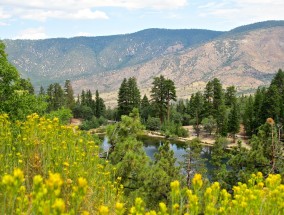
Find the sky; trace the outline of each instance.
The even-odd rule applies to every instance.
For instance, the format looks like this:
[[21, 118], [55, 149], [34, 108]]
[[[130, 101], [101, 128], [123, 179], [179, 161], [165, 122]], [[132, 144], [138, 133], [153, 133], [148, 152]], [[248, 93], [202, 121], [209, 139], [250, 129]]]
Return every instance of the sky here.
[[131, 33], [150, 28], [185, 29], [204, 29], [226, 31], [239, 26], [267, 20], [284, 20], [284, 0], [0, 0], [0, 39], [39, 39], [65, 37], [86, 36], [99, 36]]

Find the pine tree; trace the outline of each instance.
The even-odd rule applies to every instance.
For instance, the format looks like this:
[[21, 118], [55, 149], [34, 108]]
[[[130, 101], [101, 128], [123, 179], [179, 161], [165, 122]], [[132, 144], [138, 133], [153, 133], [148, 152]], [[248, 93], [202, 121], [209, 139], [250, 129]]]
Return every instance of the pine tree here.
[[235, 86], [230, 86], [226, 88], [225, 97], [225, 105], [231, 107], [231, 105], [235, 103], [236, 101], [236, 92], [237, 92], [235, 88]]
[[202, 174], [200, 175], [206, 176], [206, 172], [207, 172], [205, 164], [206, 161], [207, 160], [201, 157], [202, 149], [204, 147], [202, 147], [200, 139], [196, 138], [187, 143], [187, 147], [185, 155], [183, 155], [184, 159], [184, 161], [182, 164], [184, 171], [185, 169], [186, 175], [186, 183], [189, 189], [191, 187], [191, 183], [193, 176], [197, 173]]
[[232, 106], [228, 117], [228, 132], [232, 133], [233, 139], [234, 143], [235, 141], [235, 137], [236, 133], [238, 133], [240, 129], [240, 116], [237, 102], [235, 101], [230, 105]]
[[254, 99], [254, 109], [253, 107], [255, 118], [255, 124], [254, 122], [255, 129], [256, 129], [264, 123], [266, 119], [263, 113], [263, 110], [264, 106], [263, 105], [264, 99], [266, 92], [266, 90], [263, 86], [262, 88], [258, 88], [255, 94]]
[[202, 115], [201, 115], [203, 111], [203, 97], [201, 93], [202, 92], [197, 92], [197, 93], [192, 95], [190, 99], [190, 114], [191, 116], [194, 120], [194, 128], [196, 132], [197, 136], [198, 137], [199, 137], [200, 129], [200, 127], [199, 127], [202, 120]]
[[170, 183], [175, 180], [179, 180], [181, 178], [180, 171], [180, 167], [175, 165], [176, 159], [174, 156], [174, 152], [170, 149], [170, 145], [168, 141], [160, 146], [157, 153], [153, 156], [155, 157], [154, 163], [149, 170], [145, 175], [144, 185], [144, 189], [146, 192], [146, 199], [150, 204], [151, 208], [156, 207], [158, 203], [164, 201], [168, 201], [170, 196]]
[[250, 95], [247, 101], [246, 101], [244, 114], [243, 117], [243, 121], [246, 132], [246, 134], [250, 136], [256, 132], [255, 119], [255, 115], [253, 106], [254, 102], [253, 97]]
[[145, 123], [148, 118], [150, 114], [151, 110], [150, 107], [151, 109], [150, 103], [147, 96], [145, 95], [147, 94], [145, 94], [142, 99], [141, 102], [141, 109], [140, 107], [141, 118]]
[[170, 102], [171, 100], [176, 101], [176, 95], [175, 86], [173, 81], [169, 79], [165, 79], [162, 75], [159, 77], [155, 77], [153, 82], [152, 85], [153, 85], [151, 91], [151, 99], [155, 108], [156, 108], [158, 114], [160, 118], [161, 122], [163, 122], [165, 118], [165, 115], [167, 115], [167, 119], [169, 120], [170, 112]]
[[276, 122], [279, 122], [279, 118], [281, 109], [281, 95], [280, 95], [276, 85], [271, 85], [268, 89], [265, 94], [263, 103], [262, 104], [262, 117], [267, 118], [271, 118], [275, 119]]
[[211, 81], [209, 81], [206, 85], [204, 93], [204, 117], [209, 117], [207, 116], [213, 115], [213, 82]]
[[44, 89], [41, 85], [40, 88], [39, 95], [43, 95], [42, 96], [46, 94]]
[[74, 93], [71, 83], [71, 81], [70, 80], [66, 80], [65, 83], [64, 88], [65, 102], [65, 106], [70, 109], [72, 109], [73, 108], [75, 104]]
[[104, 102], [104, 101], [99, 95], [98, 89], [97, 91], [96, 89], [95, 104], [95, 116], [98, 118], [105, 115], [106, 108]]
[[134, 108], [140, 108], [140, 92], [137, 86], [136, 79], [133, 77], [127, 80], [126, 77], [123, 81], [119, 89], [118, 98], [118, 114], [120, 118], [123, 115], [128, 115], [133, 109]]

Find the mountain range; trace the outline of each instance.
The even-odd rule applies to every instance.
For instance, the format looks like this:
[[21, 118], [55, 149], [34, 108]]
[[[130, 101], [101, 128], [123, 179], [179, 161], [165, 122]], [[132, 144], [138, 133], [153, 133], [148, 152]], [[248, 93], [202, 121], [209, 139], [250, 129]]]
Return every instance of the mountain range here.
[[175, 82], [178, 97], [186, 98], [198, 90], [202, 90], [207, 82], [216, 77], [220, 79], [224, 86], [235, 85], [242, 94], [251, 92], [261, 85], [267, 85], [279, 68], [283, 68], [284, 58], [284, 21], [267, 21], [239, 27], [226, 32], [209, 30], [189, 29], [170, 30], [166, 29], [148, 29], [130, 34], [107, 36], [91, 37], [58, 38], [39, 40], [4, 40], [10, 62], [14, 64], [24, 78], [29, 78], [37, 89], [41, 86], [47, 87], [51, 83], [57, 82], [62, 83], [67, 79], [71, 80], [74, 89], [77, 94], [83, 89], [90, 89], [93, 93], [97, 88], [106, 101], [111, 106], [115, 105], [117, 91], [123, 79], [133, 76], [137, 78], [138, 85], [142, 92], [148, 94], [154, 77], [161, 75], [171, 79]]

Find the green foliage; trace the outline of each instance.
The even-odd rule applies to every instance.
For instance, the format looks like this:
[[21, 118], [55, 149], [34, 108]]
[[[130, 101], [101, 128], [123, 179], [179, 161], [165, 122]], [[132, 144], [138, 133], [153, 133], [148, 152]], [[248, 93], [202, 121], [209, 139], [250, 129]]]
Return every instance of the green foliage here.
[[65, 98], [63, 89], [62, 88], [59, 83], [55, 83], [50, 85], [49, 86], [47, 90], [47, 94], [48, 98], [47, 99], [48, 105], [48, 109], [47, 109], [49, 112], [58, 110], [59, 109], [64, 106], [65, 102]]
[[150, 161], [146, 154], [141, 141], [137, 140], [137, 136], [142, 132], [144, 128], [141, 124], [138, 109], [134, 108], [132, 113], [128, 116], [123, 115], [120, 122], [113, 125], [109, 125], [107, 128], [107, 134], [109, 141], [111, 145], [110, 154], [110, 160], [112, 164], [116, 166], [117, 172], [116, 171], [117, 176], [121, 177], [121, 182], [125, 188], [126, 195], [131, 196], [132, 199], [138, 195], [138, 192], [142, 185], [145, 178], [145, 174], [144, 174], [147, 170]]
[[136, 79], [137, 78], [132, 77], [127, 80], [125, 77], [119, 89], [118, 96], [118, 114], [119, 118], [123, 115], [129, 115], [129, 114], [133, 109], [134, 108], [139, 108], [140, 106], [140, 92], [137, 86]]
[[155, 208], [161, 201], [169, 203], [170, 191], [170, 183], [174, 180], [180, 180], [181, 178], [180, 171], [180, 167], [175, 166], [176, 158], [174, 158], [174, 152], [170, 149], [169, 142], [165, 142], [159, 147], [158, 152], [154, 154], [155, 160], [149, 171], [146, 175], [144, 183], [144, 189], [146, 190], [146, 194], [145, 198], [149, 204], [150, 208]]
[[35, 112], [41, 113], [45, 112], [46, 107], [46, 103], [44, 101], [41, 97], [36, 97], [33, 93], [33, 88], [29, 80], [21, 79], [18, 72], [14, 66], [8, 62], [7, 56], [5, 52], [5, 48], [4, 44], [0, 41], [0, 102], [0, 113], [8, 113], [12, 120], [23, 119], [28, 115]]
[[146, 124], [146, 129], [149, 130], [153, 131], [157, 131], [161, 129], [161, 122], [159, 118], [152, 117], [148, 117]]
[[200, 124], [202, 120], [203, 104], [203, 94], [202, 96], [201, 92], [196, 92], [198, 93], [192, 95], [189, 102], [190, 106], [190, 112], [189, 112], [193, 120], [191, 120], [191, 123], [193, 123], [195, 131], [196, 131], [197, 136], [199, 136], [200, 130]]
[[100, 127], [101, 125], [105, 125], [107, 122], [107, 120], [103, 117], [101, 116], [100, 118], [96, 118], [94, 115], [91, 120], [84, 120], [80, 126], [80, 129], [83, 130], [88, 130]]
[[224, 95], [225, 99], [225, 105], [229, 106], [229, 107], [236, 102], [236, 96], [237, 90], [236, 92], [235, 86], [230, 86], [226, 88], [225, 97]]
[[76, 104], [73, 109], [72, 111], [75, 118], [82, 118], [88, 120], [92, 119], [93, 115], [93, 113], [92, 108], [85, 105]]
[[236, 101], [231, 104], [232, 105], [228, 118], [228, 132], [231, 132], [233, 136], [235, 143], [235, 134], [239, 132], [240, 128], [240, 115], [238, 105], [236, 102]]
[[95, 105], [95, 115], [97, 118], [102, 117], [106, 114], [105, 113], [106, 108], [104, 102], [104, 101], [99, 95], [98, 89], [97, 91], [96, 89]]
[[255, 114], [253, 104], [254, 106], [254, 101], [252, 96], [250, 95], [247, 101], [246, 101], [244, 114], [242, 118], [243, 118], [243, 122], [246, 132], [246, 134], [250, 136], [257, 131], [255, 131], [256, 128], [255, 123], [256, 125], [255, 118]]
[[72, 118], [72, 111], [68, 108], [61, 108], [55, 111], [52, 111], [49, 113], [45, 115], [48, 118], [52, 120], [52, 119], [57, 118], [58, 118], [60, 123], [62, 124], [66, 124], [70, 123], [70, 119]]
[[72, 111], [72, 107], [73, 108], [75, 104], [74, 93], [71, 83], [70, 79], [65, 81], [64, 89], [65, 105], [65, 107], [71, 109]]
[[210, 175], [212, 176], [212, 180], [214, 181], [218, 181], [224, 186], [225, 186], [224, 179], [227, 175], [226, 165], [224, 163], [225, 159], [229, 158], [228, 157], [228, 154], [226, 150], [226, 148], [229, 143], [229, 142], [226, 138], [222, 137], [217, 137], [215, 142], [211, 150], [211, 157], [210, 162], [212, 166], [212, 167], [210, 170]]
[[154, 109], [156, 110], [158, 115], [160, 118], [161, 122], [165, 122], [165, 117], [167, 114], [167, 119], [169, 122], [170, 112], [170, 102], [171, 100], [176, 101], [176, 95], [175, 86], [173, 81], [169, 79], [165, 79], [165, 77], [161, 75], [160, 77], [155, 77], [153, 82], [152, 85], [153, 85], [151, 91], [151, 98], [153, 105]]
[[0, 156], [1, 167], [0, 168], [0, 212], [6, 214], [80, 214], [84, 211], [89, 211], [90, 214], [96, 214], [101, 205], [109, 206], [110, 210], [115, 210], [115, 204], [122, 200], [122, 191], [119, 180], [114, 179], [114, 169], [105, 160], [99, 158], [99, 141], [93, 137], [70, 126], [65, 126], [60, 124], [57, 117], [52, 120], [44, 118], [40, 118], [36, 113], [27, 117], [25, 121], [18, 121], [14, 123], [9, 121], [7, 115], [0, 115], [0, 154], [5, 156]]
[[182, 137], [187, 137], [188, 135], [188, 130], [184, 128], [183, 128], [181, 124], [177, 124], [172, 121], [167, 121], [162, 124], [161, 129], [162, 133], [167, 137], [176, 137], [174, 136]]
[[142, 99], [141, 101], [141, 105], [140, 112], [141, 118], [143, 122], [144, 124], [150, 115], [151, 113], [151, 106], [147, 96], [145, 95], [147, 94], [145, 94]]
[[201, 123], [203, 126], [203, 127], [207, 133], [208, 132], [211, 136], [212, 132], [216, 129], [216, 121], [213, 117], [213, 116], [210, 115], [208, 118], [204, 118]]
[[198, 137], [194, 139], [187, 142], [186, 154], [185, 152], [184, 156], [183, 154], [184, 160], [181, 165], [184, 170], [186, 174], [186, 183], [188, 188], [192, 187], [191, 186], [191, 182], [193, 177], [196, 173], [202, 174], [200, 175], [205, 176], [207, 170], [205, 165], [206, 159], [202, 158], [201, 155], [202, 150], [203, 146], [201, 145], [201, 141]]

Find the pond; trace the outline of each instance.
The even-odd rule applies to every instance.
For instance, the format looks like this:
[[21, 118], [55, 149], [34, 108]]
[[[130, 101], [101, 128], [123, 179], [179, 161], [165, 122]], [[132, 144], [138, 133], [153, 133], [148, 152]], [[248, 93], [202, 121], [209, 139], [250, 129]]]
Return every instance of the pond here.
[[[147, 155], [153, 160], [154, 160], [154, 154], [158, 152], [158, 150], [159, 146], [163, 144], [166, 140], [165, 139], [149, 137], [143, 137], [141, 138], [140, 138], [144, 145], [144, 148]], [[184, 161], [184, 156], [186, 152], [186, 146], [184, 142], [180, 142], [173, 140], [169, 140], [170, 142], [170, 149], [174, 151], [174, 156], [176, 159], [176, 165], [179, 165], [179, 163]], [[203, 149], [201, 155], [202, 158], [206, 158], [208, 162], [210, 159], [210, 146], [203, 146]], [[103, 151], [107, 151], [110, 146], [106, 137], [104, 137], [102, 145]]]

